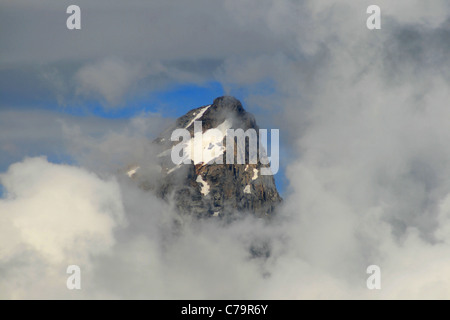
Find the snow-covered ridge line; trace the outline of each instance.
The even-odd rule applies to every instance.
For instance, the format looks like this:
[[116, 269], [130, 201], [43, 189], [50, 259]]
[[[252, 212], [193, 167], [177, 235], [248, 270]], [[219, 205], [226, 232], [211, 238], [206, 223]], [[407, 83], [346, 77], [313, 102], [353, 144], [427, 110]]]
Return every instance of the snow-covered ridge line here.
[[[181, 160], [183, 161], [186, 159], [192, 160], [196, 164], [206, 164], [211, 161], [223, 155], [225, 148], [223, 145], [222, 141], [217, 141], [213, 138], [207, 140], [208, 132], [212, 130], [219, 130], [225, 138], [228, 129], [232, 128], [232, 124], [230, 120], [226, 119], [226, 120], [215, 128], [207, 129], [202, 135], [198, 136], [196, 135], [189, 140], [183, 143], [183, 147], [186, 151], [185, 152], [185, 157]], [[200, 146], [201, 154], [196, 154], [196, 146]]]
[[[198, 114], [189, 122], [187, 126], [185, 126], [186, 129], [190, 127], [192, 124], [193, 123], [200, 118], [201, 118], [205, 111], [210, 107], [212, 106], [210, 105], [207, 106], [200, 110]], [[195, 116], [195, 113], [194, 114]]]

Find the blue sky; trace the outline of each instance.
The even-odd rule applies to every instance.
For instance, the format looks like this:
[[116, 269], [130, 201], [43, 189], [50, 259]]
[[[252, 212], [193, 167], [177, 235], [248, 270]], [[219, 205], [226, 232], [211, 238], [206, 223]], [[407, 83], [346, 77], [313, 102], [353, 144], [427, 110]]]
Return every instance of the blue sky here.
[[143, 112], [157, 113], [168, 118], [176, 118], [184, 114], [193, 108], [208, 104], [213, 101], [216, 97], [224, 95], [224, 91], [219, 82], [210, 82], [203, 85], [185, 84], [177, 84], [160, 91], [143, 94], [125, 101], [121, 107], [113, 109], [105, 107], [100, 101], [90, 100], [81, 101], [80, 105], [74, 107], [70, 106], [61, 107], [56, 105], [52, 108], [78, 116], [86, 116], [91, 115], [104, 118], [121, 118], [128, 119], [137, 116]]

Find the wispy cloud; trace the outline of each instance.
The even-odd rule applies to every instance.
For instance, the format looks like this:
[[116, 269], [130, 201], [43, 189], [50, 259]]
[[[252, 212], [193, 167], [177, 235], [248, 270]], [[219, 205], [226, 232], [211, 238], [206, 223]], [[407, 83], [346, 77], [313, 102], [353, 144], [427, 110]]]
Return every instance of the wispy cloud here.
[[117, 59], [108, 58], [98, 63], [84, 66], [76, 73], [75, 78], [78, 85], [77, 93], [84, 96], [106, 101], [107, 105], [112, 107], [116, 107], [124, 102], [125, 95], [130, 92], [131, 88], [134, 86], [146, 75], [141, 65], [128, 63]]

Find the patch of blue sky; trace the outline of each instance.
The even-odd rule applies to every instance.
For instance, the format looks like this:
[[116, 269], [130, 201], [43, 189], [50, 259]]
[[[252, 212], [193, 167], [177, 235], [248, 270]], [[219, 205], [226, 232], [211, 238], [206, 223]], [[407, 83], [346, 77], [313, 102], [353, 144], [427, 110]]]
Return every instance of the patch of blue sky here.
[[157, 112], [166, 117], [172, 117], [176, 118], [181, 116], [188, 112], [189, 110], [212, 103], [215, 98], [224, 95], [224, 90], [221, 84], [215, 81], [211, 81], [203, 85], [187, 84], [189, 85], [178, 85], [164, 91], [153, 94], [150, 98], [150, 105], [145, 111]]
[[117, 105], [113, 106], [107, 105], [105, 101], [101, 101], [93, 99], [82, 99], [76, 98], [58, 102], [56, 98], [52, 98], [48, 93], [44, 94], [35, 94], [20, 96], [12, 93], [3, 95], [1, 103], [4, 107], [21, 108], [25, 109], [30, 108], [34, 110], [45, 110], [78, 116], [96, 116], [104, 118], [131, 118], [137, 116], [143, 112], [159, 113], [164, 117], [176, 118], [184, 114], [193, 108], [212, 103], [215, 98], [226, 94], [234, 96], [239, 99], [245, 104], [246, 98], [252, 95], [256, 95], [261, 96], [273, 94], [273, 84], [269, 79], [256, 84], [243, 86], [233, 85], [227, 85], [227, 90], [225, 90], [221, 83], [216, 81], [211, 81], [200, 84], [173, 84], [160, 91], [138, 94], [130, 99], [130, 97]]
[[42, 101], [44, 100], [27, 101], [28, 105], [33, 105], [33, 109], [41, 109], [78, 116], [95, 116], [103, 118], [118, 119], [127, 119], [135, 117], [145, 112], [152, 113], [158, 113], [167, 118], [176, 118], [183, 115], [193, 108], [205, 105], [211, 103], [216, 97], [224, 95], [224, 90], [221, 84], [215, 81], [211, 81], [203, 84], [178, 84], [170, 86], [163, 90], [142, 94], [126, 100], [119, 104], [111, 106], [102, 101], [90, 99], [86, 99], [77, 101], [72, 101], [64, 105], [60, 105], [57, 101]]
[[[285, 190], [285, 186], [287, 181], [285, 174], [285, 165], [284, 160], [287, 159], [289, 151], [284, 147], [283, 142], [283, 131], [279, 129], [278, 162], [278, 169], [276, 173], [274, 173], [275, 183], [280, 194], [284, 194]], [[276, 156], [272, 147], [272, 129], [268, 128], [267, 131], [267, 145], [263, 147], [265, 147], [268, 156], [272, 158]], [[274, 168], [273, 161], [271, 161], [272, 172]], [[264, 129], [262, 126], [260, 129]]]

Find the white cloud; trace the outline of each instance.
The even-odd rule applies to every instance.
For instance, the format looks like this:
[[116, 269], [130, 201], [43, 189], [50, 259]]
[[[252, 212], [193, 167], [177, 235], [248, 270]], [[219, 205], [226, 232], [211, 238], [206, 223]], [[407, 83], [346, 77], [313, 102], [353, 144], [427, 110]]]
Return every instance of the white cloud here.
[[75, 77], [78, 84], [78, 93], [96, 98], [101, 98], [106, 101], [108, 106], [115, 107], [123, 103], [125, 96], [137, 82], [143, 78], [145, 74], [141, 66], [138, 64], [127, 63], [119, 59], [107, 58], [97, 63], [84, 66], [77, 73]]
[[0, 176], [1, 182], [7, 191], [6, 197], [0, 200], [0, 263], [3, 273], [0, 282], [2, 298], [55, 297], [65, 290], [65, 270], [69, 264], [79, 264], [88, 276], [93, 256], [109, 254], [116, 240], [113, 234], [115, 229], [124, 225], [125, 221], [119, 186], [114, 180], [102, 180], [92, 173], [80, 168], [64, 165], [51, 164], [44, 158], [28, 158], [21, 162], [11, 165], [8, 171]]
[[[10, 252], [17, 249], [18, 242], [45, 256], [48, 260], [56, 263], [76, 257], [85, 260], [89, 254], [97, 254], [105, 252], [114, 244], [113, 229], [123, 221], [123, 210], [119, 186], [113, 181], [103, 181], [93, 174], [82, 169], [65, 165], [58, 165], [49, 163], [43, 158], [29, 158], [20, 163], [13, 164], [6, 173], [1, 175], [1, 182], [8, 192], [6, 199], [1, 200], [0, 205], [1, 217], [3, 221], [2, 228], [6, 229], [7, 234], [14, 230], [18, 232], [13, 235], [17, 242], [1, 241], [3, 252]], [[2, 254], [1, 261], [9, 256]]]

